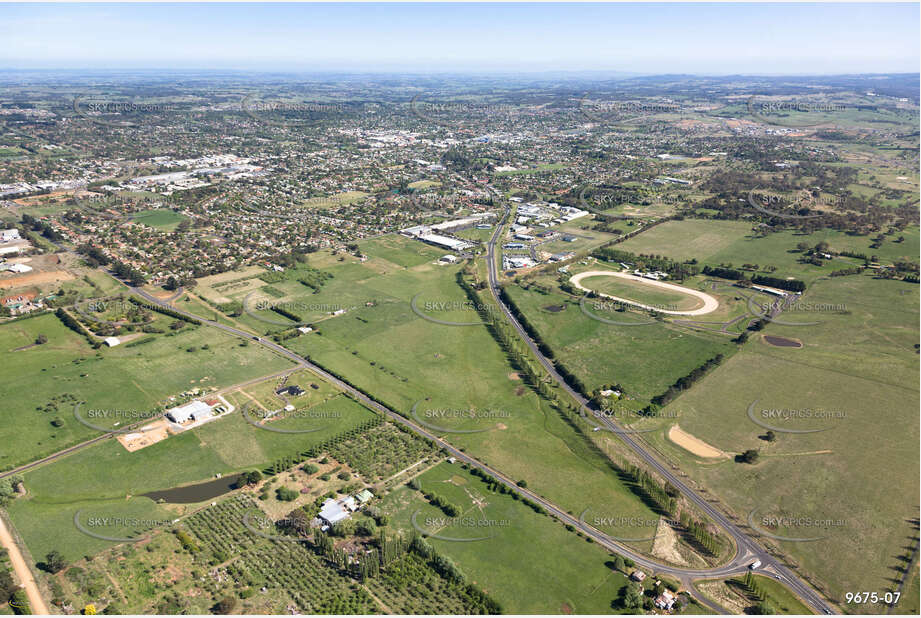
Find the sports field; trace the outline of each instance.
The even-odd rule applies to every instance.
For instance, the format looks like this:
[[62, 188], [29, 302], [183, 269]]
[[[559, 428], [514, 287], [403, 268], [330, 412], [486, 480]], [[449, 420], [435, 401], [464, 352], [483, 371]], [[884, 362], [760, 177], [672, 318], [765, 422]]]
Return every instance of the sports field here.
[[183, 221], [187, 220], [187, 217], [168, 209], [154, 209], [137, 212], [133, 214], [131, 218], [137, 222], [166, 231], [172, 231]]

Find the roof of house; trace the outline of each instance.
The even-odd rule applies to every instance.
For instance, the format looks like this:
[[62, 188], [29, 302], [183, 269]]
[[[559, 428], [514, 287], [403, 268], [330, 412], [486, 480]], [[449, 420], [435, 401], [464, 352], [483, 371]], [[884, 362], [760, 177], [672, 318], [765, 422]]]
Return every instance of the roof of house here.
[[363, 489], [362, 491], [358, 493], [355, 497], [360, 503], [364, 503], [368, 501], [374, 497], [371, 491], [367, 489]]
[[349, 517], [349, 515], [338, 502], [332, 499], [327, 499], [323, 504], [323, 505], [318, 516], [330, 524], [334, 524]]

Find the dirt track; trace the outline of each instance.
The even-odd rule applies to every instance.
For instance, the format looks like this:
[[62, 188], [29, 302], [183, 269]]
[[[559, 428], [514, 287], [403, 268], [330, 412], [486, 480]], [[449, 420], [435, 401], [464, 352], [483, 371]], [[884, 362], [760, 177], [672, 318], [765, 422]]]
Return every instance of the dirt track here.
[[582, 279], [595, 276], [613, 276], [675, 292], [682, 293], [703, 300], [704, 306], [698, 309], [686, 311], [666, 310], [642, 304], [632, 300], [601, 293], [597, 293], [599, 296], [645, 309], [652, 310], [665, 314], [687, 316], [696, 316], [708, 314], [716, 310], [719, 306], [718, 301], [712, 296], [700, 291], [664, 282], [643, 278], [630, 274], [611, 271], [587, 271], [573, 276], [569, 280], [574, 286], [583, 291], [593, 291], [580, 285]]
[[4, 521], [0, 517], [0, 544], [8, 550], [11, 563], [19, 581], [23, 584], [31, 606], [32, 614], [39, 615], [46, 615], [50, 613], [40, 593], [37, 585], [22, 555], [11, 534], [7, 529]]

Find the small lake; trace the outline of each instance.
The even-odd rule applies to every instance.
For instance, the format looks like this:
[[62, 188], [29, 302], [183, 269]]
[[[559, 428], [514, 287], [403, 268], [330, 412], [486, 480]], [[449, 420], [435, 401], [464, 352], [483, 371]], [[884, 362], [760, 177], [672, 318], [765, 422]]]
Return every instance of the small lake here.
[[141, 494], [155, 501], [162, 500], [167, 503], [186, 504], [207, 501], [222, 495], [231, 491], [240, 475], [236, 474], [201, 483]]

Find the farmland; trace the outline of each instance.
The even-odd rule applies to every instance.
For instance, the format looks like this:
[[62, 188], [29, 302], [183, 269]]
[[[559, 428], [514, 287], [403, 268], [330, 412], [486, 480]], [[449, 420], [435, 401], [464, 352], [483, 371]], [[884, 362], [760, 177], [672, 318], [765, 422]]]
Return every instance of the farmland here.
[[[820, 528], [758, 526], [766, 533], [793, 538], [823, 537], [811, 542], [764, 541], [778, 545], [835, 600], [859, 584], [886, 590], [907, 540], [915, 534], [909, 524], [919, 480], [914, 466], [891, 466], [888, 459], [910, 460], [918, 456], [918, 394], [909, 386], [918, 373], [918, 358], [911, 342], [917, 340], [918, 291], [909, 284], [862, 275], [816, 282], [806, 296], [812, 307], [846, 306], [847, 312], [804, 310], [783, 314], [783, 320], [806, 325], [769, 324], [765, 332], [803, 341], [804, 347], [798, 349], [767, 346], [760, 337], [751, 339], [736, 356], [663, 411], [678, 419], [683, 430], [731, 454], [755, 448], [761, 455], [757, 464], [699, 462], [659, 433], [646, 434], [662, 451], [709, 487], [743, 519], [755, 508], [759, 517], [810, 517], [831, 523]], [[864, 566], [859, 574], [846, 567], [847, 557], [861, 556]], [[765, 441], [765, 425], [778, 428], [774, 441]], [[754, 414], [764, 425], [755, 424], [746, 410], [755, 401]], [[811, 433], [792, 433], [788, 430], [822, 430]], [[886, 484], [875, 482], [885, 476]]]
[[[426, 520], [439, 521], [445, 515], [426, 501], [420, 492], [407, 486], [396, 489], [386, 497], [382, 508], [391, 515], [393, 528], [410, 532], [414, 529], [411, 522], [414, 512], [419, 525], [433, 534], [428, 540], [434, 547], [452, 557], [465, 574], [497, 599], [508, 613], [555, 613], [567, 608], [574, 613], [610, 613], [612, 601], [618, 589], [626, 583], [626, 577], [605, 564], [610, 558], [606, 551], [594, 544], [588, 544], [557, 522], [489, 486], [480, 479], [458, 466], [444, 463], [416, 478], [423, 491], [431, 491], [460, 506], [463, 514], [458, 521], [466, 517], [484, 522], [484, 526], [469, 529], [459, 524], [438, 528], [424, 526]], [[437, 539], [439, 535], [448, 538], [489, 536], [488, 541], [456, 542]], [[485, 526], [485, 522], [494, 522], [492, 527]]]
[[[309, 409], [302, 416], [272, 421], [267, 427], [305, 433], [281, 433], [253, 426], [237, 413], [156, 443], [134, 452], [128, 452], [116, 441], [108, 440], [24, 475], [29, 496], [14, 501], [9, 508], [13, 521], [37, 556], [55, 549], [71, 559], [107, 547], [111, 544], [86, 536], [75, 529], [71, 519], [79, 509], [130, 509], [132, 513], [144, 513], [144, 519], [162, 519], [162, 508], [182, 515], [196, 505], [158, 505], [140, 494], [189, 484], [236, 472], [267, 467], [277, 458], [294, 455], [377, 417], [363, 407], [341, 395], [334, 399]], [[117, 475], [105, 475], [106, 470], [119, 470]], [[182, 466], [171, 465], [178, 460], [184, 461]], [[150, 470], [159, 470], [157, 475], [148, 474]]]
[[[475, 321], [478, 315], [464, 304], [466, 299], [456, 281], [457, 268], [424, 263], [376, 275], [367, 272], [375, 257], [371, 246], [364, 279], [354, 278], [350, 293], [376, 298], [375, 306], [358, 306], [354, 311], [319, 323], [320, 333], [286, 340], [284, 344], [360, 387], [403, 414], [414, 418], [479, 458], [519, 478], [526, 478], [536, 491], [577, 511], [587, 507], [585, 495], [598, 496], [590, 501], [639, 516], [656, 517], [611, 470], [604, 457], [598, 455], [547, 401], [540, 399], [522, 380], [483, 326], [455, 327], [434, 323], [413, 313], [409, 302], [418, 295], [417, 304], [444, 321]], [[439, 419], [427, 415], [428, 409], [450, 411]], [[317, 296], [328, 302], [335, 302], [325, 286]], [[398, 257], [385, 245], [393, 260], [407, 260], [411, 250]], [[337, 268], [331, 267], [335, 282], [339, 279]], [[461, 411], [479, 411], [472, 418]], [[343, 266], [354, 272], [355, 266]]]
[[[0, 348], [15, 356], [17, 362], [6, 366], [0, 389], [6, 405], [0, 413], [0, 438], [17, 446], [0, 454], [0, 467], [7, 469], [51, 453], [76, 442], [95, 436], [98, 432], [80, 424], [74, 417], [74, 406], [79, 403], [86, 408], [148, 411], [162, 405], [167, 398], [192, 388], [207, 389], [220, 388], [288, 367], [289, 362], [256, 346], [240, 346], [240, 339], [207, 329], [189, 327], [174, 336], [156, 335], [152, 341], [136, 347], [123, 346], [94, 350], [85, 339], [66, 327], [52, 314], [0, 325]], [[41, 333], [47, 337], [47, 343], [30, 347]]]

